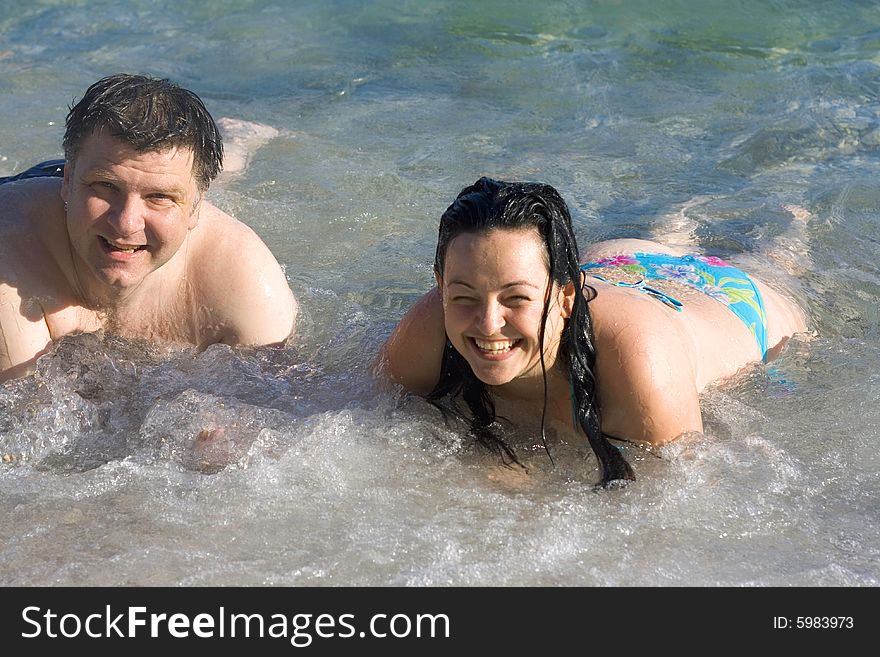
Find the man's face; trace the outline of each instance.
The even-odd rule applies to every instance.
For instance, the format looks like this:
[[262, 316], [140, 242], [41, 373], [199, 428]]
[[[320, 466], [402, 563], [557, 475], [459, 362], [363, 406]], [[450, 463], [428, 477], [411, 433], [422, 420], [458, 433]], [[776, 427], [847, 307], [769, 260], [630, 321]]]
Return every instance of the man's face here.
[[121, 140], [101, 133], [96, 133], [84, 140], [74, 161], [66, 167], [61, 194], [67, 205], [67, 228], [79, 277], [87, 277], [86, 285], [94, 283], [121, 291], [137, 287], [143, 280], [170, 260], [180, 248], [189, 232], [198, 223], [200, 195], [193, 174], [193, 155], [190, 150], [173, 148], [160, 151], [137, 152]]

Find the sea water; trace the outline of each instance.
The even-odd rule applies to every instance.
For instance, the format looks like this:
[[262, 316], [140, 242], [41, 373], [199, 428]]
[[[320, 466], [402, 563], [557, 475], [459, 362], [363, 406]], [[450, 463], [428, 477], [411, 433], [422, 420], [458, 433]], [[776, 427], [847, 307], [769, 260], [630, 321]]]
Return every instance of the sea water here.
[[[255, 152], [245, 172], [212, 187], [210, 200], [260, 233], [281, 263], [302, 307], [297, 334], [284, 349], [211, 347], [202, 352], [84, 335], [64, 339], [39, 361], [35, 374], [0, 385], [0, 585], [545, 585], [874, 586], [880, 578], [880, 340], [878, 250], [880, 243], [880, 10], [877, 3], [784, 0], [408, 1], [244, 1], [0, 0], [0, 176], [59, 155], [67, 106], [98, 78], [121, 70], [171, 78], [200, 94], [213, 114], [272, 125], [281, 134]], [[803, 236], [810, 258], [799, 260], [799, 299], [809, 309], [814, 337], [793, 340], [772, 367], [757, 365], [702, 395], [706, 433], [655, 452], [622, 445], [639, 479], [623, 490], [596, 491], [597, 465], [586, 445], [553, 443], [554, 460], [522, 443], [528, 474], [505, 470], [428, 405], [385, 386], [371, 371], [376, 353], [408, 306], [429, 288], [438, 217], [460, 189], [481, 176], [551, 182], [569, 202], [581, 243], [615, 237], [657, 237], [678, 226], [706, 252], [733, 259], [759, 254], [791, 231], [793, 205], [812, 213]]]

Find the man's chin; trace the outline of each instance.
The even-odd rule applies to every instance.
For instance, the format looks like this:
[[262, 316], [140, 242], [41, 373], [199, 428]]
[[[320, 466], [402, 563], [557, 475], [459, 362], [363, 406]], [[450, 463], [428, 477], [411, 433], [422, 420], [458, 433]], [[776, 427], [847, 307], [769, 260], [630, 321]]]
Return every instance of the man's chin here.
[[127, 272], [121, 272], [117, 270], [111, 270], [103, 269], [95, 272], [97, 282], [102, 288], [112, 292], [121, 293], [139, 286], [145, 277], [143, 273]]

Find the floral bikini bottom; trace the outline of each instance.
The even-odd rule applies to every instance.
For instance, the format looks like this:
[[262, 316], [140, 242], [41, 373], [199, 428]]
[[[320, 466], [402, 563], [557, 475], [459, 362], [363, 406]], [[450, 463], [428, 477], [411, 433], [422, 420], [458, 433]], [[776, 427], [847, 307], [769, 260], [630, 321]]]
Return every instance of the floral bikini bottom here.
[[592, 269], [605, 268], [619, 268], [642, 278], [635, 283], [612, 282], [594, 274], [595, 278], [620, 286], [641, 290], [678, 311], [683, 310], [683, 304], [676, 299], [648, 285], [648, 281], [655, 280], [673, 281], [693, 288], [722, 303], [741, 319], [755, 338], [765, 359], [768, 350], [766, 317], [763, 300], [757, 287], [746, 273], [716, 257], [693, 254], [682, 256], [648, 253], [635, 253], [631, 255], [620, 255], [581, 265], [581, 270], [587, 272]]

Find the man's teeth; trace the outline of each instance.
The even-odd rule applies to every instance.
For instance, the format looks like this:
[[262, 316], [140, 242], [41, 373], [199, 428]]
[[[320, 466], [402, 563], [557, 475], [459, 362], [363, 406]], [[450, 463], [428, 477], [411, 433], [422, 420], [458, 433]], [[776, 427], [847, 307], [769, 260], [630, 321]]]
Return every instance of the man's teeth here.
[[519, 340], [487, 341], [475, 338], [473, 338], [479, 350], [494, 353], [502, 353], [510, 350]]
[[105, 239], [105, 241], [110, 248], [116, 251], [127, 253], [133, 253], [140, 249], [140, 246], [120, 246], [109, 241]]

